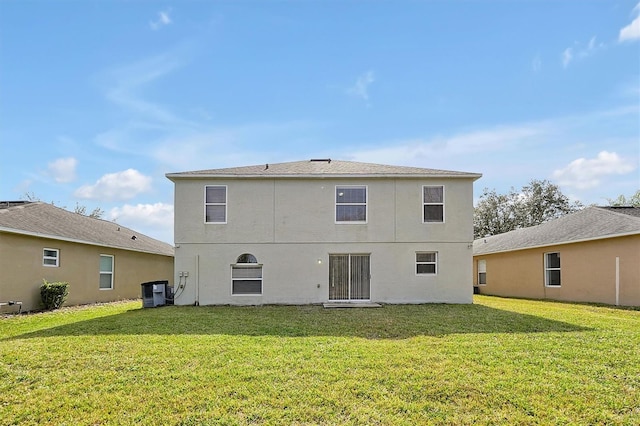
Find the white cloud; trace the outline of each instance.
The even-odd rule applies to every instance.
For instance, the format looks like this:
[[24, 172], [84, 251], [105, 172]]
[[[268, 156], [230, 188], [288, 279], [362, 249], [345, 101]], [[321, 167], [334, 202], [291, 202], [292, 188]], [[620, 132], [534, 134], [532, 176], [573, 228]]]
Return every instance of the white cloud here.
[[102, 176], [94, 185], [84, 185], [76, 190], [74, 196], [85, 199], [98, 199], [102, 201], [123, 200], [130, 199], [141, 193], [149, 191], [151, 187], [151, 178], [142, 174], [136, 170], [132, 169], [127, 170]]
[[571, 162], [564, 168], [553, 171], [553, 178], [558, 180], [558, 183], [563, 186], [573, 187], [577, 189], [585, 189], [594, 188], [600, 185], [604, 177], [611, 175], [620, 175], [632, 172], [636, 168], [632, 161], [622, 158], [615, 152], [602, 151], [593, 159], [579, 158]]
[[619, 37], [619, 42], [636, 40], [640, 39], [640, 16], [637, 16], [631, 23], [620, 30]]
[[169, 204], [159, 203], [153, 204], [142, 204], [132, 205], [126, 204], [121, 207], [115, 207], [109, 210], [107, 214], [107, 218], [123, 225], [129, 227], [154, 238], [170, 243], [172, 243], [173, 237], [174, 211], [174, 206]]
[[147, 58], [138, 62], [108, 71], [107, 78], [111, 80], [112, 87], [106, 90], [106, 98], [115, 104], [120, 106], [144, 119], [150, 119], [156, 122], [170, 125], [185, 124], [185, 121], [179, 118], [158, 103], [153, 103], [143, 99], [140, 93], [144, 87], [158, 80], [182, 66], [182, 62], [174, 52], [167, 53]]
[[72, 157], [67, 158], [61, 158], [49, 163], [47, 171], [48, 175], [52, 177], [56, 182], [61, 183], [67, 183], [75, 180], [76, 176], [76, 172], [77, 160]]
[[108, 220], [111, 220], [135, 230], [143, 234], [168, 243], [173, 244], [174, 209], [173, 205], [161, 203], [143, 204], [132, 205], [126, 204], [121, 207], [117, 207], [110, 209], [106, 215]]
[[569, 48], [565, 49], [562, 55], [562, 59], [563, 67], [568, 67], [569, 63], [572, 61], [573, 57], [572, 48]]
[[442, 159], [450, 157], [470, 155], [476, 153], [482, 153], [503, 150], [520, 143], [524, 143], [546, 132], [546, 125], [542, 123], [536, 124], [525, 124], [518, 126], [503, 126], [485, 130], [480, 130], [443, 137], [436, 137], [428, 139], [416, 139], [401, 141], [376, 149], [369, 149], [350, 153], [349, 157], [356, 161], [389, 164], [405, 165], [414, 164], [418, 161], [423, 160]]
[[170, 10], [165, 10], [157, 13], [157, 19], [149, 23], [151, 29], [153, 30], [157, 30], [164, 26], [171, 24], [172, 22], [170, 15]]
[[596, 53], [600, 49], [605, 47], [605, 44], [602, 42], [598, 42], [596, 36], [593, 36], [586, 45], [576, 42], [573, 47], [569, 47], [564, 50], [562, 56], [562, 63], [564, 68], [567, 68], [570, 63], [578, 58], [585, 58], [590, 56]]
[[534, 73], [537, 73], [541, 71], [542, 67], [542, 61], [540, 55], [541, 54], [537, 54], [532, 61], [532, 69]]
[[368, 101], [369, 97], [368, 88], [375, 80], [373, 71], [367, 71], [367, 72], [357, 77], [355, 84], [351, 87], [347, 89], [347, 93], [352, 96]]
[[640, 39], [640, 2], [633, 8], [632, 12], [638, 15], [630, 24], [622, 28], [619, 33], [619, 42], [630, 41]]

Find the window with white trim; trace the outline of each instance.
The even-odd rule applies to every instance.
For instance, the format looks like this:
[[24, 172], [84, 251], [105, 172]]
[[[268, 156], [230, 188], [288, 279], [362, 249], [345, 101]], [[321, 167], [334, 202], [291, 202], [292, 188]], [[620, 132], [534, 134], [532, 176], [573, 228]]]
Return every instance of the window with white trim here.
[[59, 249], [45, 248], [43, 250], [43, 266], [52, 267], [59, 267]]
[[235, 264], [232, 265], [232, 295], [262, 295], [262, 264], [258, 264], [256, 257], [251, 254], [246, 253], [239, 256]]
[[423, 186], [423, 223], [444, 222], [444, 186], [440, 185], [441, 186]]
[[433, 275], [437, 274], [437, 252], [416, 252], [416, 275]]
[[221, 223], [223, 224], [227, 222], [227, 186], [221, 185], [214, 186], [205, 186], [205, 223]]
[[478, 285], [486, 285], [486, 260], [478, 260], [477, 265], [478, 279], [477, 281]]
[[99, 290], [109, 290], [113, 289], [114, 258], [114, 256], [110, 255], [100, 255], [100, 269]]
[[545, 286], [558, 287], [561, 285], [561, 271], [560, 252], [554, 252], [552, 253], [545, 253], [544, 257], [545, 277]]
[[367, 219], [367, 186], [336, 186], [336, 195], [335, 199], [336, 207], [335, 213], [336, 211], [335, 219], [336, 223], [366, 223]]

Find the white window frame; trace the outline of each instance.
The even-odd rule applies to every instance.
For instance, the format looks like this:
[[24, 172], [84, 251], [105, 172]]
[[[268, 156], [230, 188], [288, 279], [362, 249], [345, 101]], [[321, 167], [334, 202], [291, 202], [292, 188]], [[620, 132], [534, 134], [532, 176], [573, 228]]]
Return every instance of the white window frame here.
[[[43, 266], [46, 267], [59, 267], [60, 250], [59, 249], [49, 248], [45, 248], [47, 247], [43, 248]], [[56, 256], [51, 256], [47, 255], [47, 252], [54, 252]], [[45, 262], [50, 261], [53, 260], [55, 264], [49, 264]]]
[[[441, 223], [445, 223], [446, 219], [445, 202], [445, 185], [423, 185], [421, 189], [421, 193], [422, 203], [421, 207], [422, 209], [421, 213], [422, 219], [422, 223], [435, 224]], [[435, 205], [442, 206], [442, 221], [426, 221], [425, 214], [425, 207], [429, 205]], [[430, 202], [425, 202], [425, 188], [442, 188], [442, 202], [436, 202], [438, 203]]]
[[[99, 264], [100, 273], [99, 290], [103, 291], [104, 290], [113, 290], [114, 286], [114, 281], [115, 261], [115, 257], [112, 255], [104, 254], [100, 254], [100, 266]], [[103, 271], [101, 267], [102, 262], [101, 261], [103, 257], [107, 257], [111, 258], [111, 271]], [[101, 287], [100, 282], [103, 275], [110, 275], [110, 287]]]
[[[488, 285], [486, 280], [487, 278], [486, 265], [486, 259], [482, 259], [477, 261], [477, 285], [482, 286]], [[484, 283], [481, 282], [481, 274], [484, 274]]]
[[[256, 260], [256, 263], [235, 263], [231, 265], [231, 285], [230, 292], [233, 297], [251, 296], [255, 297], [258, 296], [262, 296], [263, 292], [264, 280], [264, 275], [263, 264], [257, 262], [257, 260], [254, 255], [250, 255]], [[260, 293], [234, 293], [234, 280], [251, 281], [260, 281]], [[254, 277], [250, 278], [242, 277], [244, 278], [234, 278], [233, 272], [235, 268], [250, 269], [260, 269], [260, 277], [258, 278]], [[245, 255], [250, 253], [246, 253], [238, 257], [240, 258]]]
[[[414, 258], [415, 262], [414, 266], [415, 276], [434, 276], [438, 275], [438, 251], [417, 251]], [[418, 254], [431, 254], [435, 255], [435, 261], [424, 262], [418, 261]], [[418, 272], [418, 265], [434, 265], [434, 272], [426, 272], [422, 273]]]
[[[554, 252], [550, 252], [544, 253], [544, 277], [545, 287], [556, 288], [561, 287], [562, 283], [561, 268], [562, 266], [560, 252], [556, 251]], [[560, 275], [560, 284], [549, 284], [549, 280], [548, 273], [548, 272], [552, 271], [558, 271]], [[548, 264], [548, 259], [549, 255], [554, 255], [552, 254], [557, 254], [560, 262], [560, 267], [550, 267]]]
[[[369, 196], [368, 185], [336, 185], [334, 193], [334, 219], [336, 224], [367, 224], [369, 215], [368, 214], [368, 206]], [[365, 193], [365, 203], [338, 203], [337, 197], [338, 197], [338, 188], [357, 188], [364, 189]], [[357, 220], [338, 220], [338, 215], [337, 211], [339, 205], [344, 206], [365, 206], [365, 221]]]
[[[204, 190], [204, 224], [228, 224], [228, 185], [205, 185]], [[207, 188], [211, 187], [225, 188], [225, 199], [224, 203], [207, 203]], [[224, 211], [225, 221], [207, 221], [207, 206], [224, 206]]]

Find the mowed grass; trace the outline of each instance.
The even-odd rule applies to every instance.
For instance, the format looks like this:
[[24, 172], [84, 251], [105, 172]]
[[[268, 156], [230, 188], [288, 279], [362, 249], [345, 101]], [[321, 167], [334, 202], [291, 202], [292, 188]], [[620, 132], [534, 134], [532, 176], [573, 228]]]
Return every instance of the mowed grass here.
[[317, 306], [209, 307], [167, 307], [142, 310], [140, 301], [67, 309], [61, 311], [0, 319], [0, 425], [56, 424], [79, 425], [140, 424], [150, 425], [341, 424], [382, 425], [467, 424], [640, 425], [640, 311], [597, 306], [476, 296], [474, 305], [387, 305], [380, 309], [355, 309], [327, 310]]

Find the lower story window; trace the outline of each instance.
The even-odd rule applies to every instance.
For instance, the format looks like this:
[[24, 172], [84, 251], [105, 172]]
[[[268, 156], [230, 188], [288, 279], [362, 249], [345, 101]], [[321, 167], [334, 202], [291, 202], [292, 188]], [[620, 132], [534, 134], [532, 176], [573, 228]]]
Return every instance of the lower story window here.
[[57, 249], [45, 248], [43, 250], [43, 266], [58, 267], [59, 267], [59, 250]]
[[437, 272], [437, 252], [416, 252], [416, 275], [435, 275]]
[[113, 289], [113, 275], [114, 267], [113, 269], [114, 261], [114, 256], [110, 255], [100, 255], [100, 273], [99, 288], [102, 290], [108, 290]]
[[561, 286], [561, 274], [560, 253], [556, 252], [554, 253], [545, 253], [545, 286]]
[[262, 295], [262, 265], [257, 263], [257, 259], [252, 254], [244, 254], [239, 256], [236, 264], [232, 265], [232, 295]]
[[479, 260], [477, 264], [478, 272], [478, 285], [486, 285], [486, 260]]

